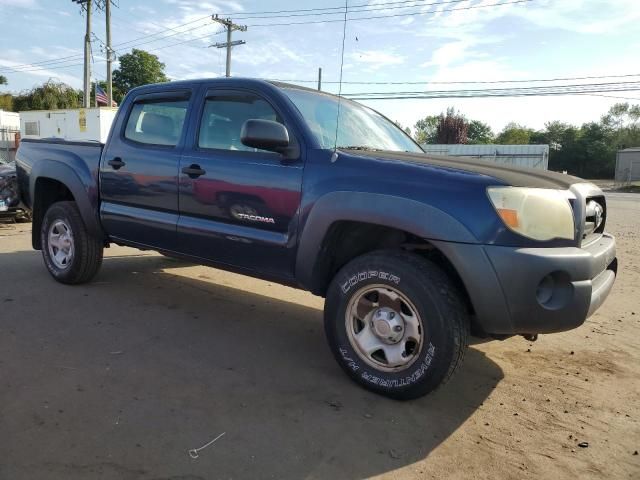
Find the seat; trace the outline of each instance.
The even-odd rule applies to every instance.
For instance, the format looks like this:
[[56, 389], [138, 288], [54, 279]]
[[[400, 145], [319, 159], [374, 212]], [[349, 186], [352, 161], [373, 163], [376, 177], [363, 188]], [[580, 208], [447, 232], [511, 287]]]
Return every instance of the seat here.
[[140, 138], [146, 143], [149, 143], [165, 145], [175, 145], [177, 142], [177, 136], [175, 132], [175, 125], [173, 119], [169, 116], [157, 113], [149, 112], [145, 112], [140, 125], [141, 134], [139, 134]]

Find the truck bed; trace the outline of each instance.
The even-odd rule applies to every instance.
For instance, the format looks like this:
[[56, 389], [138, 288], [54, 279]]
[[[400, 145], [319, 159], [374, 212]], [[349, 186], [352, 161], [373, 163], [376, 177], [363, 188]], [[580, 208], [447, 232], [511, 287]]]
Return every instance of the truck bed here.
[[33, 171], [44, 171], [54, 168], [66, 170], [66, 174], [78, 176], [90, 197], [94, 197], [97, 205], [98, 192], [96, 187], [98, 183], [98, 172], [102, 151], [104, 144], [97, 142], [89, 142], [69, 141], [53, 138], [51, 139], [23, 139], [17, 155], [19, 160], [19, 170], [28, 171], [29, 175], [22, 175], [18, 172], [19, 189], [22, 201], [28, 208], [33, 208], [32, 196], [34, 187], [28, 180], [37, 178]]

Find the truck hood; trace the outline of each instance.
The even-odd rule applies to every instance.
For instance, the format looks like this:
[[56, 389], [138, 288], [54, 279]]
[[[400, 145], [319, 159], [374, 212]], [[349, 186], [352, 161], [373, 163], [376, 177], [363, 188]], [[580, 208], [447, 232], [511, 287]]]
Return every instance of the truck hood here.
[[486, 161], [466, 159], [456, 157], [438, 156], [416, 153], [389, 152], [375, 151], [360, 151], [348, 150], [349, 154], [385, 160], [393, 160], [439, 167], [480, 174], [494, 178], [511, 186], [542, 188], [567, 189], [572, 185], [578, 183], [585, 183], [582, 179], [569, 175], [543, 170], [490, 163]]

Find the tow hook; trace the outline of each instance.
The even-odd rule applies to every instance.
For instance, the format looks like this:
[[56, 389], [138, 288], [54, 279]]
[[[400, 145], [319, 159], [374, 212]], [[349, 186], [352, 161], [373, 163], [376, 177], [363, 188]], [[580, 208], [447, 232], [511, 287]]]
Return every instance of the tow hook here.
[[528, 341], [533, 342], [537, 341], [538, 338], [538, 334], [523, 334], [522, 337]]

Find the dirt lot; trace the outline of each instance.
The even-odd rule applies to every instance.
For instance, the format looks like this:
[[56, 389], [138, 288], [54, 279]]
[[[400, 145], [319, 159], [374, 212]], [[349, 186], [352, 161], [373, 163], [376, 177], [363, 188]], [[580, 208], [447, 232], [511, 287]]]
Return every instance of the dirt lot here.
[[[610, 198], [609, 230], [617, 235], [621, 271], [612, 296], [595, 316], [576, 331], [542, 337], [534, 344], [519, 338], [473, 345], [460, 372], [445, 388], [422, 400], [400, 403], [368, 393], [350, 382], [335, 363], [325, 343], [321, 320], [321, 299], [291, 289], [124, 248], [111, 248], [97, 279], [87, 286], [67, 287], [55, 283], [44, 270], [39, 252], [31, 251], [29, 225], [0, 225], [0, 479], [214, 479], [469, 478], [640, 479], [640, 250], [640, 196], [614, 193]], [[192, 460], [187, 451], [201, 446], [225, 431], [225, 435]]]

